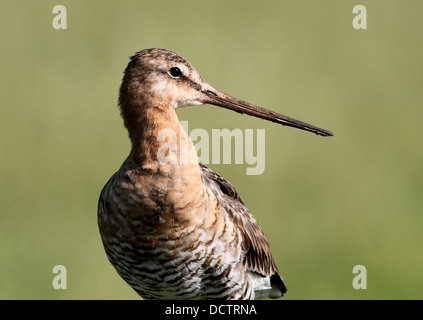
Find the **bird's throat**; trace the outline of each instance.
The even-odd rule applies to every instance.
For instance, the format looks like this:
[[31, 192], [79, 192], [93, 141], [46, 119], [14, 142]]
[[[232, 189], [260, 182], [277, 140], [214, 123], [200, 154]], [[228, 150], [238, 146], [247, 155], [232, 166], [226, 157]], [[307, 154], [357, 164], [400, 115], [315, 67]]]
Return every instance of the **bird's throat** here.
[[147, 108], [139, 115], [137, 121], [133, 123], [134, 127], [128, 129], [132, 144], [131, 156], [139, 166], [147, 168], [155, 168], [160, 171], [169, 172], [176, 170], [186, 170], [193, 166], [198, 167], [198, 158], [193, 144], [188, 135], [182, 127], [173, 108], [168, 107], [158, 106], [159, 107]]

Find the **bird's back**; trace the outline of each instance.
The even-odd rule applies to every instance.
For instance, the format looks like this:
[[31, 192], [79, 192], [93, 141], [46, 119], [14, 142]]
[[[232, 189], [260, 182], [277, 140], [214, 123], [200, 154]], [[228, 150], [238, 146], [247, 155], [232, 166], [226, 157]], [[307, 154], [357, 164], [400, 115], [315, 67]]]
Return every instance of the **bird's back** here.
[[242, 245], [245, 256], [243, 261], [245, 269], [251, 281], [256, 298], [277, 298], [283, 296], [287, 289], [273, 259], [268, 241], [261, 227], [243, 202], [241, 198], [233, 186], [225, 179], [205, 166], [200, 164], [204, 184], [211, 189], [222, 206], [224, 211], [228, 213], [230, 218], [236, 225], [242, 236]]

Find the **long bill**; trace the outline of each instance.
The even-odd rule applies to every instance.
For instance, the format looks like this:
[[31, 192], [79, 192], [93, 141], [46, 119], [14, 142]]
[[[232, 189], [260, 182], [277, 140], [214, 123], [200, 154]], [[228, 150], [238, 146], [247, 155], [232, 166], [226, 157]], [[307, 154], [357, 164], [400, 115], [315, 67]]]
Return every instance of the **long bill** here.
[[236, 98], [221, 92], [208, 85], [201, 91], [204, 95], [202, 101], [204, 103], [212, 104], [218, 106], [229, 109], [242, 114], [246, 114], [252, 116], [277, 123], [287, 126], [293, 127], [315, 133], [315, 134], [323, 136], [333, 136], [333, 133], [329, 131], [312, 125], [277, 113]]

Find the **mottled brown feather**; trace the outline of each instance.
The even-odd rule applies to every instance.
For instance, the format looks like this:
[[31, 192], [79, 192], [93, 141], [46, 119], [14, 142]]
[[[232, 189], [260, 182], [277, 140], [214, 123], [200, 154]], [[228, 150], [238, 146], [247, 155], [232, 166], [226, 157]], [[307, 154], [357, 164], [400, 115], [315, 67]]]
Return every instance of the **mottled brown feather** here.
[[286, 287], [273, 259], [268, 241], [261, 227], [251, 213], [247, 208], [236, 190], [228, 181], [221, 176], [202, 164], [200, 164], [204, 184], [213, 191], [213, 192], [219, 199], [221, 205], [225, 211], [229, 213], [232, 218], [241, 231], [243, 238], [243, 246], [246, 253], [245, 260], [245, 264], [246, 270], [255, 272], [264, 276], [270, 276], [272, 283], [278, 286], [283, 294], [287, 291]]

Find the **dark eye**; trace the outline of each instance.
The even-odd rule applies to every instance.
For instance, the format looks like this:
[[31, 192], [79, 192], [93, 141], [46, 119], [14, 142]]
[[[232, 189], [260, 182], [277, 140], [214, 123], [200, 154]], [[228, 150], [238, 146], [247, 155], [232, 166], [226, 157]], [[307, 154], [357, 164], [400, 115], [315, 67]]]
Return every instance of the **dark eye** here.
[[176, 78], [178, 78], [182, 76], [182, 74], [181, 70], [177, 67], [173, 67], [169, 69], [169, 73], [171, 77]]

